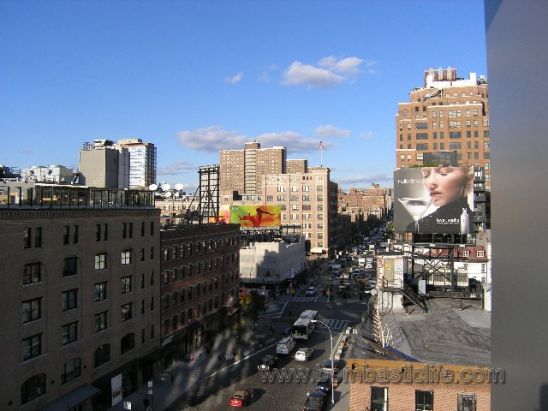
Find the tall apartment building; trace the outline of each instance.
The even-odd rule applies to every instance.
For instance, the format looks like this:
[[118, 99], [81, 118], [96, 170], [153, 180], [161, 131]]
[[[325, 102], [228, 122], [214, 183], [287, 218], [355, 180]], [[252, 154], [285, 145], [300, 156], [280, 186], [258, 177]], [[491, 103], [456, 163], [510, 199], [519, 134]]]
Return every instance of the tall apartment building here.
[[424, 71], [424, 86], [411, 90], [408, 102], [399, 103], [396, 118], [396, 163], [398, 168], [424, 165], [424, 153], [455, 151], [460, 165], [479, 165], [485, 168], [486, 186], [490, 187], [490, 152], [488, 86], [486, 78], [471, 72], [468, 79], [459, 79], [455, 68], [431, 69]]
[[25, 190], [25, 196], [13, 198], [18, 203], [0, 204], [0, 248], [3, 252], [0, 268], [0, 285], [5, 291], [0, 308], [2, 354], [0, 358], [0, 396], [3, 410], [23, 410], [64, 409], [77, 410], [106, 409], [112, 405], [113, 389], [126, 395], [141, 387], [142, 382], [152, 378], [152, 370], [145, 358], [160, 345], [160, 289], [158, 285], [160, 276], [160, 247], [159, 210], [154, 208], [152, 193], [122, 190], [98, 190], [72, 186], [36, 186], [31, 190]]
[[262, 176], [268, 174], [282, 174], [286, 172], [286, 147], [281, 147], [261, 148], [259, 142], [250, 142], [245, 144], [243, 150], [221, 150], [220, 155], [220, 180], [221, 194], [229, 194], [236, 191], [240, 194], [258, 194], [261, 190]]
[[198, 349], [220, 329], [228, 324], [239, 308], [239, 256], [240, 234], [239, 226], [232, 224], [214, 224], [192, 225], [188, 224], [161, 231], [161, 331], [164, 365], [170, 364], [172, 359], [180, 358]]
[[392, 207], [392, 190], [380, 187], [378, 184], [373, 184], [370, 188], [364, 189], [351, 188], [347, 193], [340, 191], [338, 197], [338, 207], [340, 213], [351, 215], [352, 222], [354, 222], [360, 217], [367, 219], [367, 215], [374, 215], [380, 218], [384, 216]]
[[157, 163], [157, 151], [153, 143], [143, 142], [143, 139], [134, 138], [122, 139], [117, 142], [116, 147], [121, 148], [127, 148], [130, 158], [129, 181], [129, 188], [146, 188], [150, 185], [156, 183]]
[[277, 174], [271, 174], [263, 176], [262, 193], [263, 204], [270, 205], [280, 205], [282, 209], [282, 225], [293, 225], [300, 226], [302, 234], [310, 244], [310, 253], [317, 255], [328, 255], [336, 245], [336, 236], [334, 225], [337, 209], [337, 199], [338, 185], [330, 180], [330, 168], [318, 167], [310, 167], [307, 173]]
[[304, 159], [287, 159], [286, 164], [286, 171], [288, 174], [297, 173], [304, 173], [308, 172], [308, 160]]
[[127, 148], [123, 147], [116, 148], [111, 140], [95, 140], [92, 142], [85, 142], [80, 153], [80, 159], [79, 168], [81, 176], [81, 184], [91, 187], [114, 188], [127, 189], [130, 185], [130, 154]]

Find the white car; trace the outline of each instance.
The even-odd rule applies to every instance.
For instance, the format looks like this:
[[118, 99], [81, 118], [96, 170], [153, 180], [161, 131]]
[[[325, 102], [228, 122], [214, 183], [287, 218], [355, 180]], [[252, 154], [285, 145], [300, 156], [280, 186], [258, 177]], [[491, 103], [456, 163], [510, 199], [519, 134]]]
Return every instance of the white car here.
[[313, 353], [313, 349], [311, 348], [299, 348], [296, 352], [294, 357], [296, 361], [307, 361], [311, 358]]
[[305, 292], [305, 295], [308, 296], [315, 296], [317, 292], [315, 288], [316, 287], [308, 287]]

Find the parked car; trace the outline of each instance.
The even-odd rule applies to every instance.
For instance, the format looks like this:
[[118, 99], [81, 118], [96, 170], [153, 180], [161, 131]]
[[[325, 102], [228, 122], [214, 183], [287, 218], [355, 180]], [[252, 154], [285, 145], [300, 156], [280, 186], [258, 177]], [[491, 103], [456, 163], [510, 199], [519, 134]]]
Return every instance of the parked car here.
[[267, 370], [269, 371], [273, 369], [273, 368], [277, 368], [278, 359], [276, 356], [272, 355], [268, 354], [270, 355], [266, 355], [260, 359], [257, 365], [258, 370]]
[[229, 405], [233, 407], [243, 407], [248, 405], [251, 403], [253, 396], [253, 391], [249, 389], [241, 389], [234, 392], [229, 401]]
[[312, 357], [314, 349], [310, 348], [300, 348], [296, 351], [295, 356], [295, 360], [300, 361], [308, 361]]
[[306, 289], [305, 294], [307, 296], [315, 296], [317, 292], [316, 288], [311, 286]]
[[318, 382], [316, 386], [316, 390], [324, 393], [327, 395], [331, 392], [332, 386], [331, 378], [327, 377], [328, 378], [321, 378]]
[[327, 397], [326, 394], [320, 391], [315, 391], [307, 393], [307, 398], [303, 407], [301, 411], [322, 411], [325, 406]]

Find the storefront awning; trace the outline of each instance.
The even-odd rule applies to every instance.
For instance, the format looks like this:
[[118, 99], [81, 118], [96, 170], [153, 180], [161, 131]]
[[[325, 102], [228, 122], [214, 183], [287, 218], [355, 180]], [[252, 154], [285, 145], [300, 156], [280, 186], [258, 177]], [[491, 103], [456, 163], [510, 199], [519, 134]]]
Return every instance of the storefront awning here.
[[93, 386], [90, 385], [86, 385], [72, 391], [50, 405], [43, 410], [46, 411], [65, 411], [80, 404], [98, 394], [100, 390]]

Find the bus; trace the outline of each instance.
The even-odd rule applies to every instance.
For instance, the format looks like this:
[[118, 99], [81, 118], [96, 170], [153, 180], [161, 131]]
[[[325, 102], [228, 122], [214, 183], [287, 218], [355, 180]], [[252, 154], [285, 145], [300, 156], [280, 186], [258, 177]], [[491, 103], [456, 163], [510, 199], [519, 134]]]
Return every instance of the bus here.
[[308, 318], [304, 318], [300, 317], [302, 318], [298, 318], [292, 326], [292, 335], [295, 340], [308, 340], [313, 331], [315, 327], [315, 323], [312, 322], [312, 319]]
[[317, 320], [318, 318], [318, 312], [314, 310], [305, 310], [300, 314], [299, 318], [303, 318]]

